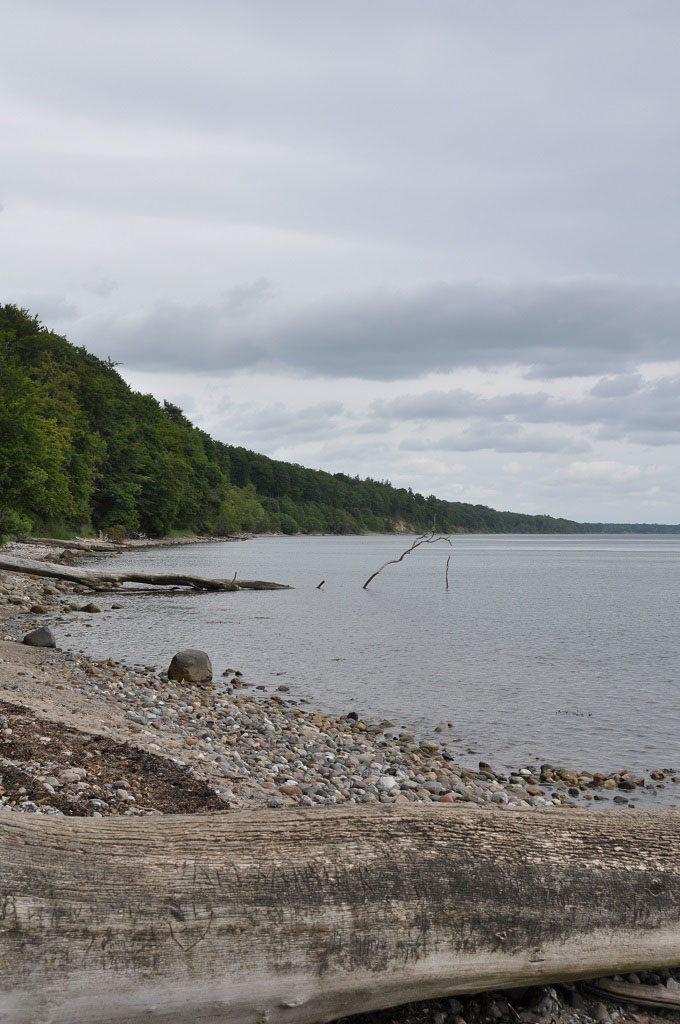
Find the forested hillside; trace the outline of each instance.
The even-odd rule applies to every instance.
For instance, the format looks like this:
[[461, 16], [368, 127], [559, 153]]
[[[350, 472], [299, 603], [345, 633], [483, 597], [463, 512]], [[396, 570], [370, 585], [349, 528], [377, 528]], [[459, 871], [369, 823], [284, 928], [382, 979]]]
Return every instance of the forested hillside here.
[[96, 357], [46, 329], [27, 312], [9, 304], [0, 308], [0, 534], [87, 532], [120, 525], [128, 532], [159, 536], [174, 531], [223, 534], [246, 531], [355, 533], [365, 531], [392, 532], [398, 522], [418, 530], [501, 532], [576, 532], [626, 528], [501, 512], [483, 506], [439, 500], [372, 480], [306, 469], [216, 441], [190, 423], [178, 407], [132, 391], [116, 371], [114, 363]]

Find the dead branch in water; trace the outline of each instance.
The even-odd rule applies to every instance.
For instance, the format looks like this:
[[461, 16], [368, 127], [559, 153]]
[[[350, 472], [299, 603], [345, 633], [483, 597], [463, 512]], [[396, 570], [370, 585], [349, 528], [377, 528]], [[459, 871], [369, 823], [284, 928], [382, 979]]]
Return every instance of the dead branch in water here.
[[448, 592], [449, 586], [449, 568], [451, 556], [450, 553], [447, 559], [446, 563], [445, 578], [446, 589]]
[[362, 589], [366, 589], [372, 581], [383, 569], [392, 564], [396, 564], [400, 562], [413, 551], [423, 544], [430, 544], [442, 541], [448, 543], [451, 547], [451, 541], [448, 536], [440, 535], [435, 536], [434, 531], [430, 533], [419, 535], [414, 541], [409, 548], [404, 551], [398, 558], [387, 561], [366, 580]]

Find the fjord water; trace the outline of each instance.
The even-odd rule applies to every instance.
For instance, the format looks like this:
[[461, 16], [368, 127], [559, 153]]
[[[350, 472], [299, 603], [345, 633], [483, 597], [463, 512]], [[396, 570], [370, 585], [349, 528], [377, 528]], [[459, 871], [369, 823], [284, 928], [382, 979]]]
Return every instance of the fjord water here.
[[[190, 573], [216, 577], [259, 578], [292, 584], [295, 590], [276, 592], [201, 593], [132, 591], [114, 599], [123, 609], [62, 626], [64, 646], [99, 657], [166, 668], [174, 651], [195, 646], [210, 653], [217, 680], [225, 667], [239, 669], [247, 683], [290, 687], [290, 699], [306, 698], [314, 709], [365, 715], [429, 734], [439, 725], [452, 753], [465, 764], [487, 759], [497, 768], [547, 762], [591, 770], [647, 770], [680, 765], [680, 536], [542, 536], [454, 536], [451, 550], [442, 544], [421, 547], [397, 565], [388, 566], [364, 592], [363, 581], [386, 560], [398, 556], [411, 541], [404, 537], [296, 537], [142, 550], [110, 562], [111, 568]], [[450, 590], [445, 590], [445, 562], [450, 552]]]

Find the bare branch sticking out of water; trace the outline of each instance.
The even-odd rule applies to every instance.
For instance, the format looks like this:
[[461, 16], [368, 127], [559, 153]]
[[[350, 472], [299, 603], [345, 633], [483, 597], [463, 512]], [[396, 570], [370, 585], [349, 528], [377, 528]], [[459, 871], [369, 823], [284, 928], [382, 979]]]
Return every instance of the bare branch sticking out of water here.
[[316, 589], [320, 589], [324, 586], [325, 582], [325, 580], [323, 580], [317, 585]]
[[404, 551], [398, 558], [387, 561], [366, 580], [362, 589], [366, 589], [372, 581], [383, 569], [392, 564], [396, 564], [400, 562], [408, 555], [417, 548], [423, 544], [430, 544], [442, 541], [448, 543], [451, 547], [451, 541], [449, 537], [442, 535], [435, 536], [433, 531], [430, 533], [421, 535], [416, 538], [409, 548]]
[[451, 554], [447, 557], [445, 575], [446, 590], [448, 591], [449, 587], [449, 569]]

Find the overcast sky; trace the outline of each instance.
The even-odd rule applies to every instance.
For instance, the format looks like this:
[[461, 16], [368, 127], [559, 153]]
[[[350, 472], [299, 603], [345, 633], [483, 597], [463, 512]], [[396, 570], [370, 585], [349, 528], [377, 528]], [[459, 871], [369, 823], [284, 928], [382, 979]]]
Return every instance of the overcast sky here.
[[193, 421], [220, 439], [313, 467], [371, 476], [442, 497], [586, 520], [680, 522], [680, 129], [680, 4], [673, 0], [119, 0], [0, 0], [0, 149], [0, 300], [25, 306], [70, 339], [116, 361], [131, 386], [180, 404]]

